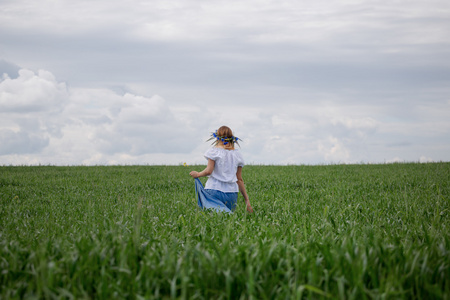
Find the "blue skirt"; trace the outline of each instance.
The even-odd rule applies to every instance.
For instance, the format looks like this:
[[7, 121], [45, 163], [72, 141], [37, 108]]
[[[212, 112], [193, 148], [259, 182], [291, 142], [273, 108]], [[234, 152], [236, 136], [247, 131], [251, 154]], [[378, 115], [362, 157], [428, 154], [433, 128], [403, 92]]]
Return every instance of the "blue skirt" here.
[[216, 190], [208, 189], [204, 189], [204, 188], [200, 180], [197, 177], [195, 180], [195, 189], [196, 195], [198, 202], [199, 207], [203, 209], [214, 209], [217, 211], [222, 211], [232, 213], [235, 209], [237, 202], [238, 192], [226, 193]]

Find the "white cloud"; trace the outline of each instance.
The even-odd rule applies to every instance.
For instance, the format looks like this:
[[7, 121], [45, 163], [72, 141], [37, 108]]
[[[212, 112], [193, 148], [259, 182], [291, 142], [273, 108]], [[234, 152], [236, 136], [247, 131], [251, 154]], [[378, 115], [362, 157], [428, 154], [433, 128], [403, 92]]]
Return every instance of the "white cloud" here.
[[319, 142], [318, 150], [323, 154], [326, 162], [348, 163], [350, 158], [350, 151], [345, 147], [344, 143], [337, 138], [333, 137], [329, 137]]
[[101, 152], [110, 153], [128, 153], [134, 155], [140, 155], [146, 153], [178, 153], [190, 150], [193, 147], [187, 143], [192, 135], [192, 130], [182, 122], [178, 121], [173, 115], [166, 102], [162, 97], [156, 95], [150, 98], [128, 94], [126, 94], [121, 98], [122, 106], [116, 116], [111, 116], [111, 121], [100, 126], [98, 125], [92, 128], [93, 135], [91, 140]]
[[32, 71], [24, 69], [20, 69], [18, 78], [12, 79], [4, 73], [0, 86], [0, 108], [2, 112], [11, 112], [11, 113], [52, 111], [57, 113], [64, 106], [67, 99], [67, 91], [65, 83], [57, 83], [53, 74], [47, 71], [41, 70], [36, 74]]
[[41, 70], [37, 74], [28, 70], [20, 70], [18, 78], [14, 79], [5, 76], [0, 84], [1, 125], [0, 130], [0, 155], [12, 155], [7, 160], [17, 161], [17, 154], [41, 155], [45, 161], [51, 163], [53, 158], [55, 163], [88, 163], [92, 161], [98, 162], [107, 155], [120, 154], [122, 158], [129, 159], [130, 155], [135, 156], [152, 153], [176, 153], [187, 152], [195, 147], [190, 142], [195, 131], [191, 124], [185, 124], [186, 120], [177, 120], [164, 99], [159, 96], [145, 97], [128, 93], [120, 95], [106, 89], [68, 89], [64, 83], [58, 83], [50, 72]]
[[432, 162], [434, 161], [432, 158], [424, 156], [422, 156], [419, 158], [419, 162], [423, 163]]
[[61, 129], [59, 125], [60, 113], [68, 101], [69, 95], [65, 84], [57, 82], [52, 74], [46, 71], [41, 70], [36, 74], [31, 71], [21, 69], [18, 78], [12, 79], [5, 74], [0, 84], [0, 114], [1, 118], [0, 125], [0, 154], [25, 153], [38, 153], [47, 146], [51, 137], [61, 137]]
[[387, 163], [401, 163], [406, 161], [398, 157], [395, 157], [391, 159], [384, 161]]
[[[30, 164], [34, 163], [53, 164], [153, 164], [204, 163], [203, 152], [209, 145], [205, 143], [210, 131], [224, 124], [229, 125], [243, 141], [241, 145], [248, 163], [292, 164], [299, 163], [350, 163], [361, 162], [428, 161], [449, 147], [442, 139], [440, 144], [428, 142], [413, 151], [409, 149], [417, 139], [426, 141], [434, 125], [450, 126], [442, 112], [428, 109], [428, 116], [410, 123], [398, 121], [402, 129], [380, 119], [383, 110], [369, 109], [365, 106], [345, 105], [335, 95], [334, 100], [341, 104], [333, 104], [326, 95], [313, 101], [300, 102], [296, 104], [276, 106], [259, 106], [210, 104], [200, 106], [193, 104], [183, 106], [172, 104], [161, 96], [156, 95], [149, 97], [130, 92], [121, 95], [107, 89], [96, 89], [68, 88], [64, 83], [58, 82], [50, 72], [21, 70], [18, 78], [12, 79], [6, 76], [0, 84], [0, 103], [4, 109], [0, 113], [0, 161], [4, 164]], [[439, 130], [434, 136], [441, 139], [446, 133]], [[430, 124], [434, 111], [439, 123]], [[429, 126], [427, 130], [416, 130], [421, 127]]]

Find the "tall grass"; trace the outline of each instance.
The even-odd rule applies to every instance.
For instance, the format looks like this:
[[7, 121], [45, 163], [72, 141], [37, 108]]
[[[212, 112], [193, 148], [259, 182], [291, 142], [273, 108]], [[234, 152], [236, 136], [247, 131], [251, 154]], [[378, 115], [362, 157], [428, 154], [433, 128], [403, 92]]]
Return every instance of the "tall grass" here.
[[[381, 165], [283, 166], [245, 166], [244, 177], [255, 213], [247, 214], [241, 197], [236, 213], [231, 215], [199, 210], [194, 199], [194, 181], [187, 175], [190, 169], [182, 166], [0, 167], [0, 298], [87, 298], [110, 299], [119, 298], [158, 299], [162, 298], [219, 299], [224, 298], [287, 299], [377, 299], [381, 298], [408, 299], [450, 299], [450, 260], [449, 237], [450, 163], [412, 164]], [[204, 166], [193, 166], [200, 171]]]

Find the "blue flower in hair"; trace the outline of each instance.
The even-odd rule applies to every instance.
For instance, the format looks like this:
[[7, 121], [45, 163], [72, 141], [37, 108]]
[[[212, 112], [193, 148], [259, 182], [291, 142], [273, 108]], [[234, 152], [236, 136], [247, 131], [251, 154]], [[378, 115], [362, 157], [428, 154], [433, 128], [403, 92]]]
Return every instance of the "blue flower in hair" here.
[[217, 129], [216, 131], [211, 133], [211, 137], [207, 140], [209, 141], [211, 140], [215, 140], [217, 141], [212, 143], [216, 145], [217, 145], [218, 142], [223, 142], [223, 145], [234, 144], [240, 145], [238, 141], [243, 141], [237, 137], [233, 136], [229, 137], [219, 136], [218, 133]]

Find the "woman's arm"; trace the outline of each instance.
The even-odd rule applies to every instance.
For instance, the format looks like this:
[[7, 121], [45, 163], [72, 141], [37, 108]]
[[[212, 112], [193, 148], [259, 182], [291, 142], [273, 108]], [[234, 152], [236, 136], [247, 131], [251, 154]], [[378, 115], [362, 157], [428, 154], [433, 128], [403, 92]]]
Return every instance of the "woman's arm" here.
[[200, 171], [202, 172], [192, 171], [188, 174], [194, 178], [202, 177], [211, 175], [212, 171], [213, 172], [215, 165], [215, 161], [210, 159], [208, 159], [208, 163], [206, 168], [202, 171]]
[[243, 196], [247, 207], [247, 211], [251, 213], [253, 212], [253, 210], [250, 203], [248, 195], [246, 191], [245, 185], [242, 176], [242, 167], [238, 167], [236, 175], [237, 177], [237, 183], [240, 191]]

